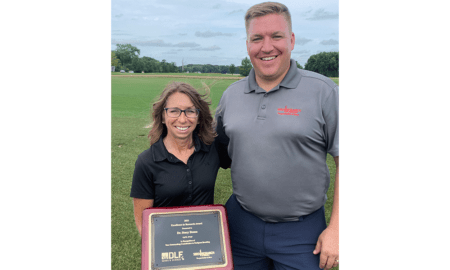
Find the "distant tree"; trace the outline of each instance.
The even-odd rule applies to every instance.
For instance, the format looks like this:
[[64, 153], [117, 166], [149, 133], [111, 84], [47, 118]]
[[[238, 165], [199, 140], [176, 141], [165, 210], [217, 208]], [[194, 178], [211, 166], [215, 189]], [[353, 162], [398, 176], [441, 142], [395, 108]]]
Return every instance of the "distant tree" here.
[[300, 65], [302, 64], [299, 64], [296, 60], [297, 68], [302, 69], [304, 68]]
[[156, 70], [155, 65], [157, 65], [158, 61], [150, 57], [145, 56], [141, 58], [140, 59], [143, 66], [143, 71], [146, 73], [150, 73], [155, 71]]
[[178, 67], [177, 67], [175, 62], [171, 62], [169, 66], [169, 69], [171, 73], [178, 73], [179, 71]]
[[250, 59], [247, 57], [245, 57], [242, 61], [239, 70], [240, 75], [244, 76], [248, 76], [249, 73], [252, 68], [252, 65]]
[[160, 69], [161, 63], [155, 59], [154, 59], [150, 62], [151, 72], [155, 73], [160, 72]]
[[235, 65], [233, 64], [231, 64], [229, 68], [230, 73], [233, 74], [235, 73], [236, 69]]
[[169, 68], [167, 64], [165, 59], [164, 58], [161, 62], [162, 71], [161, 72], [165, 73], [169, 72]]
[[139, 73], [143, 71], [144, 69], [144, 60], [141, 58], [133, 58], [132, 61], [131, 65], [129, 66], [130, 70], [133, 70], [134, 72]]
[[229, 66], [223, 65], [221, 65], [220, 67], [219, 65], [220, 73], [224, 74], [228, 72], [229, 70]]
[[204, 73], [210, 73], [211, 71], [211, 65], [202, 65], [201, 68], [201, 72]]
[[220, 71], [218, 67], [219, 66], [214, 66], [210, 64], [205, 64], [207, 65], [202, 65], [201, 68], [201, 72], [204, 73], [220, 73]]
[[215, 65], [209, 65], [210, 67], [210, 73], [220, 73], [220, 69], [219, 66]]
[[134, 58], [138, 58], [140, 53], [140, 50], [130, 44], [116, 44], [117, 47], [115, 53], [116, 55], [120, 60], [124, 67], [125, 66], [132, 63], [133, 59]]
[[119, 59], [117, 57], [114, 51], [111, 51], [111, 66], [114, 66], [118, 68], [120, 65], [121, 64]]
[[310, 56], [305, 65], [305, 69], [316, 72], [328, 77], [339, 77], [339, 52], [321, 52], [321, 53]]

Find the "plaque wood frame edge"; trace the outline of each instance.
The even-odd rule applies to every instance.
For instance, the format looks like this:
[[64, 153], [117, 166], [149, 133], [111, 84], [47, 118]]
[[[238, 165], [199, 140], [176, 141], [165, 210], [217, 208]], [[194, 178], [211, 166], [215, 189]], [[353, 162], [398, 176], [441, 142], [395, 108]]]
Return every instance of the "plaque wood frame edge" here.
[[141, 252], [141, 270], [150, 270], [149, 246], [145, 244], [144, 239], [148, 239], [149, 235], [149, 217], [153, 214], [170, 214], [187, 212], [206, 211], [220, 211], [221, 215], [222, 223], [223, 238], [225, 246], [224, 250], [227, 263], [223, 266], [210, 268], [210, 266], [200, 267], [178, 268], [181, 269], [192, 270], [196, 269], [209, 270], [230, 270], [234, 269], [232, 256], [230, 239], [228, 227], [228, 219], [225, 207], [220, 204], [216, 204], [212, 205], [187, 206], [173, 207], [162, 207], [148, 208], [143, 211], [142, 217], [143, 225], [142, 223]]

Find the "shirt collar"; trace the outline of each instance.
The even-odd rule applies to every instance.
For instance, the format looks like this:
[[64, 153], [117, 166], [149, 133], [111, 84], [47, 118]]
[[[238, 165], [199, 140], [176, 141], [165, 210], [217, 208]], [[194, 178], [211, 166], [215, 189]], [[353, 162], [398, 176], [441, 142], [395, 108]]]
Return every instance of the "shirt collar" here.
[[[153, 158], [155, 162], [157, 162], [162, 161], [166, 159], [171, 162], [175, 162], [177, 161], [173, 160], [173, 155], [168, 152], [163, 142], [163, 136], [160, 136], [160, 139], [154, 144], [152, 146], [154, 149], [153, 154]], [[196, 132], [193, 133], [194, 141], [194, 145], [195, 149], [194, 152], [204, 151], [205, 152], [209, 152], [211, 146], [210, 145], [206, 145], [201, 141]]]
[[[273, 90], [277, 90], [281, 87], [288, 88], [286, 89], [296, 88], [298, 85], [301, 79], [301, 75], [299, 76], [296, 62], [294, 59], [290, 59], [290, 67], [287, 73], [279, 85], [275, 86]], [[244, 93], [250, 93], [254, 91], [256, 93], [266, 93], [266, 91], [257, 85], [254, 68], [252, 68], [247, 78], [248, 82], [244, 90]]]

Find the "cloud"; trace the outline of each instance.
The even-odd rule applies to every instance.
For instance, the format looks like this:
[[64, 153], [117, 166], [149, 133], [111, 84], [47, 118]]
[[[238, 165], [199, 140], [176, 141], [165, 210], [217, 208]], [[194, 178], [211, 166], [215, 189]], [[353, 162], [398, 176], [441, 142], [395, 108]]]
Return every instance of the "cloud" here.
[[215, 46], [213, 46], [206, 48], [198, 48], [192, 49], [190, 50], [201, 51], [211, 51], [220, 50], [221, 48], [217, 46], [213, 45]]
[[119, 18], [123, 16], [123, 14], [118, 14], [120, 15], [116, 15], [113, 17]]
[[148, 41], [136, 40], [120, 40], [112, 39], [111, 42], [113, 44], [128, 44], [144, 46], [161, 47], [199, 47], [200, 45], [196, 43], [192, 42], [181, 42], [176, 44], [168, 43], [167, 43], [162, 40], [152, 40]]
[[234, 10], [227, 14], [230, 15], [237, 13], [242, 13], [240, 12], [244, 13], [244, 10], [242, 9], [238, 9], [240, 10]]
[[186, 33], [179, 33], [178, 35], [182, 36], [186, 36], [188, 34]]
[[215, 9], [219, 9], [221, 5], [219, 4], [214, 5], [212, 8]]
[[135, 45], [148, 46], [165, 47], [170, 47], [173, 45], [169, 43], [166, 43], [162, 40], [152, 40], [148, 41], [134, 40], [129, 40], [126, 42], [123, 41], [121, 42], [126, 44], [129, 43]]
[[309, 42], [313, 40], [305, 38], [298, 38], [300, 39], [296, 39], [295, 44], [302, 45], [304, 45]]
[[195, 36], [199, 37], [208, 38], [218, 36], [232, 36], [235, 34], [228, 33], [216, 32], [212, 32], [208, 30], [209, 31], [203, 32], [196, 31]]
[[324, 40], [320, 42], [320, 44], [325, 45], [335, 45], [339, 43], [338, 41], [333, 39], [328, 39], [330, 40]]
[[125, 33], [119, 30], [112, 30], [111, 33], [112, 36], [130, 36], [130, 34]]
[[172, 46], [175, 47], [196, 47], [200, 46], [200, 45], [194, 42], [182, 42], [178, 43]]
[[308, 18], [305, 19], [308, 20], [313, 20], [313, 21], [317, 20], [321, 20], [338, 19], [339, 18], [339, 14], [337, 13], [332, 13], [328, 12], [323, 9], [318, 9], [313, 15], [312, 17]]
[[178, 54], [177, 51], [167, 51], [169, 52], [165, 52], [162, 54]]
[[295, 54], [308, 54], [311, 52], [309, 50], [305, 50], [295, 51], [295, 50], [290, 53]]
[[309, 15], [312, 11], [312, 9], [308, 9], [310, 10], [300, 13], [300, 16], [305, 17]]

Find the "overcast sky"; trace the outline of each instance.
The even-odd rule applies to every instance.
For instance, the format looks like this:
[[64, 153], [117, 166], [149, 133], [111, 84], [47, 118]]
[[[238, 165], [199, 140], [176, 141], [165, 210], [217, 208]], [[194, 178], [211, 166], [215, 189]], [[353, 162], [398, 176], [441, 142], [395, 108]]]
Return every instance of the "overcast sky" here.
[[[245, 43], [246, 37], [244, 21], [244, 16], [249, 7], [263, 1], [237, 0], [220, 1], [216, 0], [143, 0], [137, 1], [111, 0], [111, 49], [115, 51], [117, 43], [124, 44], [129, 43], [140, 49], [140, 56], [149, 56], [160, 61], [164, 59], [168, 62], [175, 62], [178, 67], [184, 64], [240, 65], [243, 58], [247, 56]], [[292, 28], [296, 38], [296, 44], [291, 57], [304, 66], [309, 56], [325, 51], [339, 51], [339, 4], [337, 0], [300, 1], [296, 0], [286, 0], [281, 2], [289, 8], [292, 18]]]

